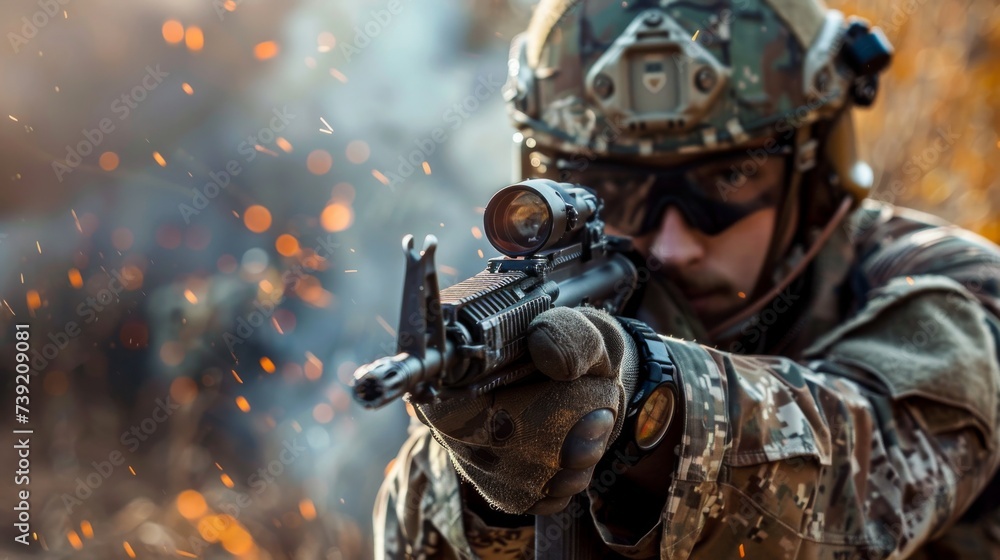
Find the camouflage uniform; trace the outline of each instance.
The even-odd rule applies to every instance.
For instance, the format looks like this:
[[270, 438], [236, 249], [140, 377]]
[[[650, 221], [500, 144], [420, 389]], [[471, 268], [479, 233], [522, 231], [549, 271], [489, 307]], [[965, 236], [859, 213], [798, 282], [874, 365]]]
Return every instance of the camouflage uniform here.
[[[757, 323], [743, 328], [743, 341], [764, 334], [779, 350], [751, 356], [734, 353], [740, 342], [721, 343], [715, 348], [668, 337], [686, 401], [683, 438], [673, 465], [663, 465], [664, 475], [673, 477], [658, 523], [647, 534], [616, 538], [602, 522], [602, 510], [615, 501], [615, 487], [601, 488], [597, 474], [589, 492], [594, 510], [584, 518], [593, 522], [606, 545], [604, 555], [637, 558], [771, 558], [1000, 557], [1000, 517], [992, 508], [996, 493], [985, 491], [1000, 463], [1000, 431], [996, 430], [1000, 371], [997, 349], [1000, 341], [1000, 250], [988, 241], [925, 215], [869, 201], [834, 235], [813, 265], [809, 281], [773, 311], [792, 320], [771, 321], [765, 309]], [[382, 487], [375, 514], [377, 558], [531, 558], [533, 529], [489, 528], [463, 503], [463, 488], [445, 452], [422, 426], [416, 427]]]

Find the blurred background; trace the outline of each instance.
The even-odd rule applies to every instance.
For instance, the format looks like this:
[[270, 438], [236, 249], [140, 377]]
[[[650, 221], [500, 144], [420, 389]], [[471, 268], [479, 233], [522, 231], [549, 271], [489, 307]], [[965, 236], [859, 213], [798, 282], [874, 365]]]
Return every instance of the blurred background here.
[[[5, 42], [0, 51], [0, 322], [5, 403], [13, 401], [15, 324], [30, 324], [32, 376], [28, 423], [0, 414], [0, 428], [33, 428], [30, 475], [32, 547], [14, 544], [15, 485], [3, 474], [0, 558], [149, 558], [352, 559], [372, 557], [370, 514], [377, 487], [406, 434], [407, 416], [401, 402], [377, 412], [362, 411], [348, 397], [355, 366], [394, 351], [403, 271], [400, 239], [407, 233], [439, 236], [438, 264], [444, 287], [479, 271], [494, 252], [480, 232], [482, 209], [492, 192], [512, 179], [512, 141], [499, 86], [506, 77], [508, 41], [528, 23], [534, 0], [169, 0], [28, 0], [0, 4]], [[898, 50], [875, 107], [861, 114], [862, 145], [879, 178], [875, 198], [927, 210], [999, 241], [1000, 10], [993, 0], [884, 0], [830, 2], [881, 25]], [[13, 453], [2, 452], [4, 469], [14, 470]]]

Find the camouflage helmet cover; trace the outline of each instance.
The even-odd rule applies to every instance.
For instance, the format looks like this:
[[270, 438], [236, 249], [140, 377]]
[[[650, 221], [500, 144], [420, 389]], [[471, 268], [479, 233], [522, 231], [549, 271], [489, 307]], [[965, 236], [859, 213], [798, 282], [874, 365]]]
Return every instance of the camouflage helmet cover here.
[[[541, 0], [527, 29], [512, 45], [507, 93], [513, 120], [520, 131], [540, 147], [565, 152], [587, 151], [612, 157], [639, 158], [649, 163], [668, 163], [684, 157], [739, 147], [758, 138], [781, 136], [790, 139], [812, 122], [836, 118], [849, 103], [853, 76], [839, 58], [847, 27], [842, 13], [828, 9], [818, 0], [655, 0]], [[850, 160], [854, 160], [852, 132], [849, 141]]]

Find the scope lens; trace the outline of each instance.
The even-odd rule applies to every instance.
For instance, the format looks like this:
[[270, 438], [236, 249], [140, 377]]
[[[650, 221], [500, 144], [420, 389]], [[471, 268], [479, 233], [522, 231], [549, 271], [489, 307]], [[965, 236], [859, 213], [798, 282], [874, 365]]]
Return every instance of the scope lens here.
[[551, 234], [552, 224], [552, 215], [548, 203], [539, 195], [529, 190], [515, 190], [497, 201], [496, 205], [491, 204], [487, 212], [487, 222], [491, 224], [492, 235], [491, 240], [496, 248], [506, 254], [514, 256], [532, 253], [543, 247]]

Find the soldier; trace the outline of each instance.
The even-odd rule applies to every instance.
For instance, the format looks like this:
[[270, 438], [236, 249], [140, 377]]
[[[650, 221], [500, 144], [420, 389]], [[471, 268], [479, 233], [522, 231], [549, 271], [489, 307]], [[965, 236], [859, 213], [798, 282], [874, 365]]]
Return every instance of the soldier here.
[[579, 520], [595, 534], [599, 558], [777, 558], [1000, 557], [1000, 524], [990, 483], [1000, 462], [998, 338], [1000, 334], [1000, 250], [989, 241], [924, 214], [865, 200], [873, 173], [856, 155], [851, 108], [870, 104], [892, 52], [882, 33], [811, 0], [655, 1], [543, 0], [512, 50], [508, 95], [522, 150], [522, 174], [591, 186], [606, 202], [604, 217], [613, 232], [634, 237], [645, 284], [636, 322], [589, 309], [554, 309], [533, 322], [528, 344], [540, 381], [498, 391], [476, 400], [416, 406], [413, 431], [383, 485], [375, 511], [377, 558], [530, 558], [559, 534], [534, 536], [532, 513]]

